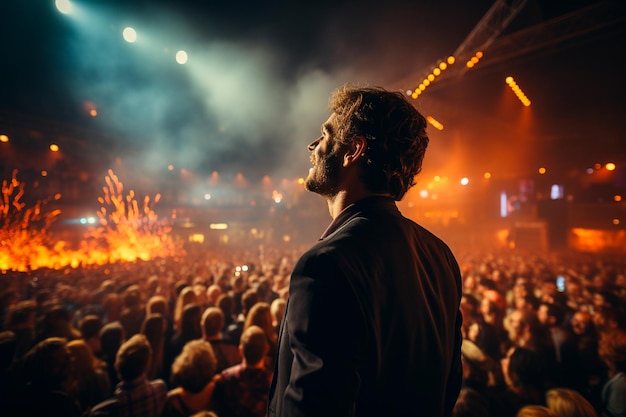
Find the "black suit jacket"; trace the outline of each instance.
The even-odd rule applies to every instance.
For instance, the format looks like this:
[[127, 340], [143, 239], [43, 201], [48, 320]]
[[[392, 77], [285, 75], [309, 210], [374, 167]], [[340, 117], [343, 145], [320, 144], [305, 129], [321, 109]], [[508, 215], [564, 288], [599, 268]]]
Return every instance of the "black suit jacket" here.
[[268, 407], [268, 416], [445, 416], [450, 414], [461, 386], [461, 315], [459, 311], [461, 279], [457, 262], [447, 245], [422, 227], [402, 216], [391, 198], [371, 196], [345, 209], [331, 224], [318, 243], [303, 255], [295, 266], [291, 277], [289, 299], [279, 336], [279, 349]]

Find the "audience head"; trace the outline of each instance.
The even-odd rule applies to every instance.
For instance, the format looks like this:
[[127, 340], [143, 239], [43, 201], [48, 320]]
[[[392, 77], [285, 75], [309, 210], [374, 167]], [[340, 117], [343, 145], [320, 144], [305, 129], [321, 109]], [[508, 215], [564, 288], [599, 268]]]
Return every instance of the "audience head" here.
[[517, 347], [510, 350], [509, 355], [502, 360], [503, 370], [507, 384], [513, 387], [530, 386], [539, 386], [543, 380], [542, 365], [540, 358], [536, 352], [525, 348]]
[[537, 313], [537, 318], [542, 325], [547, 326], [562, 326], [565, 316], [565, 310], [560, 306], [554, 303], [542, 302], [539, 306]]
[[570, 320], [570, 326], [573, 333], [579, 336], [587, 334], [595, 329], [592, 317], [590, 313], [586, 311], [578, 310], [572, 316]]
[[105, 358], [112, 360], [116, 357], [117, 352], [125, 337], [123, 328], [120, 322], [117, 321], [105, 324], [100, 331], [100, 340], [102, 352]]
[[197, 303], [197, 299], [196, 294], [192, 286], [187, 285], [181, 290], [178, 296], [175, 308], [174, 320], [178, 323], [182, 320], [183, 311], [187, 305]]
[[208, 307], [204, 312], [202, 316], [202, 326], [205, 339], [206, 338], [214, 338], [220, 336], [225, 324], [224, 315], [220, 308], [214, 307]]
[[216, 284], [213, 284], [208, 287], [206, 291], [207, 297], [207, 301], [210, 306], [217, 306], [218, 298], [222, 293], [222, 290], [220, 286]]
[[165, 317], [169, 317], [169, 307], [167, 301], [165, 297], [160, 295], [156, 295], [151, 297], [150, 297], [146, 305], [146, 313], [148, 316], [152, 314], [159, 314]]
[[234, 298], [230, 295], [226, 293], [222, 293], [218, 298], [217, 303], [217, 307], [224, 313], [225, 321], [229, 321], [233, 318], [235, 309], [235, 305]]
[[497, 417], [495, 416], [491, 416], [489, 412], [489, 406], [485, 398], [475, 390], [467, 387], [462, 387], [452, 412], [452, 417]]
[[557, 417], [552, 410], [544, 406], [538, 405], [525, 405], [517, 412], [516, 417]]
[[8, 369], [11, 365], [15, 359], [17, 350], [17, 342], [15, 332], [7, 330], [0, 332], [0, 375]]
[[269, 346], [265, 332], [258, 326], [252, 325], [243, 331], [240, 341], [240, 348], [242, 356], [247, 364], [250, 366], [258, 365], [265, 357], [269, 350]]
[[256, 325], [262, 328], [266, 332], [268, 336], [274, 333], [272, 322], [272, 318], [270, 310], [271, 308], [270, 304], [263, 302], [257, 302], [252, 306], [247, 315], [244, 325], [244, 329], [252, 325]]
[[26, 355], [25, 359], [31, 382], [34, 387], [45, 389], [62, 389], [64, 383], [67, 379], [72, 369], [72, 359], [69, 351], [66, 346], [66, 339], [56, 337], [52, 337], [44, 340], [35, 345]]
[[601, 359], [613, 373], [626, 372], [626, 331], [618, 329], [601, 335], [598, 348], [598, 352]]
[[80, 320], [79, 327], [79, 331], [81, 334], [83, 340], [85, 340], [95, 354], [99, 354], [101, 350], [100, 333], [102, 329], [103, 325], [103, 321], [99, 316], [95, 315], [88, 315]]
[[12, 306], [8, 309], [4, 327], [9, 330], [24, 328], [34, 328], [35, 325], [37, 306], [36, 302], [31, 300], [23, 300]]
[[190, 340], [202, 338], [201, 318], [202, 312], [200, 305], [193, 303], [185, 306], [182, 314], [180, 326], [181, 331], [180, 332], [182, 336], [185, 340]]
[[204, 389], [206, 385], [210, 383], [216, 372], [217, 361], [210, 343], [203, 340], [194, 340], [185, 344], [181, 352], [175, 359], [172, 365], [171, 374], [171, 383], [175, 386], [180, 386], [186, 391], [193, 393], [198, 393]]
[[255, 289], [248, 289], [243, 293], [242, 298], [242, 311], [245, 317], [250, 310], [255, 304], [259, 302], [259, 295]]
[[151, 359], [152, 352], [150, 344], [145, 335], [141, 334], [136, 334], [121, 345], [117, 353], [115, 364], [115, 368], [119, 376], [120, 380], [127, 382], [133, 381], [146, 373]]
[[283, 318], [286, 306], [286, 301], [281, 298], [277, 298], [272, 301], [270, 309], [272, 320], [273, 325], [275, 328], [279, 327]]
[[138, 308], [141, 304], [142, 299], [140, 287], [137, 285], [131, 285], [123, 291], [122, 297], [123, 307], [127, 309], [131, 309]]
[[553, 411], [557, 417], [598, 417], [597, 412], [588, 400], [578, 392], [574, 390], [566, 388], [552, 388], [546, 394], [546, 406]]

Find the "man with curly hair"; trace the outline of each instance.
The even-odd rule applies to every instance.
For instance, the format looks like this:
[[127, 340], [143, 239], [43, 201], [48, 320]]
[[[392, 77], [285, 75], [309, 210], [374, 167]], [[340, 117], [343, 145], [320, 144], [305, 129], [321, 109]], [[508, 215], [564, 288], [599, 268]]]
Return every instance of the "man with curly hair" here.
[[396, 204], [415, 183], [428, 143], [425, 118], [402, 95], [379, 88], [358, 88], [346, 86], [334, 91], [330, 107], [332, 114], [322, 126], [321, 135], [308, 146], [312, 164], [305, 182], [305, 188], [326, 198], [332, 221], [317, 243], [299, 259], [291, 275], [288, 304], [280, 333], [279, 348], [268, 408], [268, 416], [450, 416], [461, 386], [461, 316], [460, 312], [461, 280], [458, 264], [448, 246], [428, 231], [401, 214]]

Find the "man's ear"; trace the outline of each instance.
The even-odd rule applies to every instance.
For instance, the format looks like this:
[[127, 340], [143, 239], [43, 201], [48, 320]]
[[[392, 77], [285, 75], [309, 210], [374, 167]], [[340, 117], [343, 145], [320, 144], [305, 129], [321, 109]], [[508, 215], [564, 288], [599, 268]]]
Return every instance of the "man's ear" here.
[[367, 140], [362, 136], [355, 136], [350, 142], [347, 146], [345, 152], [343, 159], [343, 166], [347, 167], [357, 162], [361, 158], [365, 156], [365, 152], [367, 148]]

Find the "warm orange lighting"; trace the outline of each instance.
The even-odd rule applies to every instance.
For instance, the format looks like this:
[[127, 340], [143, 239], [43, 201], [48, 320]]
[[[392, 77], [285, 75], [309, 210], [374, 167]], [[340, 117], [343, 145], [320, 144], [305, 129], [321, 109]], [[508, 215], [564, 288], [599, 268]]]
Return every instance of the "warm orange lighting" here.
[[430, 85], [430, 80], [428, 80], [427, 78], [423, 80], [422, 84], [427, 87], [428, 86]]
[[531, 102], [514, 80], [513, 77], [509, 76], [505, 78], [505, 80], [506, 84], [511, 88], [523, 105], [527, 107], [531, 105]]
[[438, 68], [434, 68], [432, 73], [436, 76], [439, 76], [441, 74], [441, 70]]
[[41, 174], [42, 177], [46, 177], [48, 174], [49, 173], [45, 170], [43, 170], [42, 169]]
[[418, 88], [420, 91], [424, 91], [426, 88], [427, 87], [423, 84], [420, 84], [418, 87]]
[[476, 52], [475, 56], [476, 58], [481, 59], [483, 57], [483, 53], [481, 51], [477, 51], [479, 52]]
[[410, 96], [414, 99], [418, 99], [417, 98], [419, 94], [417, 94], [417, 91], [415, 92]]
[[597, 163], [594, 165], [594, 167], [597, 171], [598, 170], [602, 167], [601, 164]]
[[613, 219], [612, 223], [615, 225], [619, 225], [620, 223], [620, 219], [614, 218], [616, 219]]
[[0, 142], [6, 143], [9, 142], [9, 137], [6, 135], [2, 134], [1, 136], [0, 134]]
[[97, 114], [97, 110], [93, 109], [91, 110], [90, 110], [89, 114], [91, 114], [89, 115], [93, 117], [97, 116], [98, 112]]
[[447, 63], [445, 62], [441, 62], [439, 65], [440, 70], [442, 70], [442, 71], [447, 69]]
[[49, 148], [52, 152], [58, 152], [59, 150], [59, 146], [56, 144], [51, 144]]
[[439, 130], [443, 130], [444, 126], [438, 121], [431, 116], [427, 116], [426, 118], [429, 123], [437, 129]]
[[472, 57], [470, 61], [475, 64], [477, 64], [479, 62], [479, 58], [475, 57]]
[[490, 179], [492, 175], [491, 174], [490, 172], [485, 172], [483, 175], [484, 178], [486, 179]]
[[538, 170], [539, 174], [543, 175], [544, 174], [545, 174], [547, 170], [546, 169], [545, 167], [540, 167]]
[[427, 77], [428, 80], [432, 82], [433, 80], [434, 82], [435, 76], [436, 75], [431, 74], [430, 73]]
[[606, 164], [605, 167], [608, 171], [612, 171], [616, 169], [616, 165], [613, 163], [610, 162]]
[[174, 170], [174, 166], [170, 164], [170, 166], [169, 164], [167, 168], [169, 171], [173, 171]]
[[454, 64], [456, 60], [454, 56], [449, 56], [447, 59], [447, 63], [450, 65], [453, 65]]
[[615, 195], [614, 197], [614, 201], [619, 202], [623, 201], [622, 200], [622, 196], [620, 195]]
[[466, 64], [467, 68], [473, 68], [474, 64], [472, 61], [468, 61]]
[[434, 179], [435, 182], [439, 182], [441, 179], [441, 177], [439, 176], [435, 176]]
[[301, 185], [304, 184], [304, 180], [305, 182], [304, 178], [298, 178], [297, 182]]

